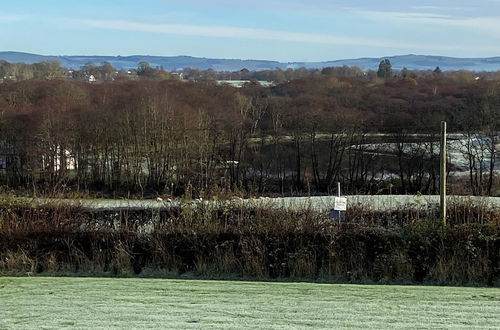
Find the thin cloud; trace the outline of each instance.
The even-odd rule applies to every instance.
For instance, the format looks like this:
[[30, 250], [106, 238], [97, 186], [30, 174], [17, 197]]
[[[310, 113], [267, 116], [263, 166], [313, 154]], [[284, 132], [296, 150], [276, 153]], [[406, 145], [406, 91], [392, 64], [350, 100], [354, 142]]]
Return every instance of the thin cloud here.
[[387, 19], [391, 20], [404, 21], [414, 20], [437, 19], [451, 19], [452, 16], [444, 14], [440, 14], [428, 12], [392, 12], [382, 11], [360, 10], [353, 10], [352, 12], [364, 18], [381, 20], [385, 20]]
[[215, 7], [224, 8], [251, 9], [261, 11], [286, 11], [299, 12], [303, 14], [316, 15], [321, 13], [330, 15], [349, 8], [357, 8], [361, 10], [383, 10], [404, 11], [413, 9], [420, 10], [455, 11], [467, 11], [475, 8], [482, 2], [486, 2], [485, 6], [491, 6], [500, 2], [500, 0], [477, 0], [471, 3], [470, 0], [441, 0], [436, 4], [436, 0], [388, 0], [381, 2], [376, 2], [369, 0], [311, 0], [307, 1], [299, 0], [261, 0], [245, 1], [223, 0], [160, 0], [161, 2], [171, 5], [191, 6], [196, 8], [205, 7], [213, 8]]
[[432, 25], [466, 29], [486, 34], [500, 39], [500, 17], [455, 17], [448, 15], [444, 15], [432, 13], [395, 12], [369, 11], [357, 11], [356, 13], [365, 18], [387, 22], [389, 21], [425, 25], [427, 26]]
[[193, 36], [246, 39], [285, 41], [308, 43], [342, 45], [361, 46], [423, 50], [449, 50], [454, 48], [449, 46], [426, 44], [417, 44], [386, 40], [319, 34], [292, 32], [266, 29], [246, 28], [226, 26], [209, 26], [178, 24], [151, 24], [134, 22], [117, 20], [80, 20], [81, 23], [89, 27], [102, 29], [128, 31]]
[[411, 9], [420, 10], [427, 10], [446, 11], [463, 11], [468, 10], [471, 8], [461, 7], [454, 7], [438, 6], [424, 5], [422, 6], [414, 6], [410, 7]]
[[1, 15], [0, 13], [0, 24], [3, 23], [10, 23], [24, 20], [28, 17], [24, 15]]

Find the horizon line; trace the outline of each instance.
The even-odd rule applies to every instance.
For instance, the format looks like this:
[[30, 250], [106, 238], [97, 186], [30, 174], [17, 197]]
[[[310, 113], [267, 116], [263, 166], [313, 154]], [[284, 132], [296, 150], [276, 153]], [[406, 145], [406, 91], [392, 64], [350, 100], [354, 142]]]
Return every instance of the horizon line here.
[[500, 54], [495, 56], [479, 57], [470, 57], [448, 56], [440, 55], [418, 54], [411, 53], [374, 57], [362, 57], [344, 58], [328, 60], [312, 61], [283, 61], [266, 59], [248, 58], [247, 59], [241, 58], [234, 58], [212, 57], [199, 56], [180, 54], [182, 55], [148, 55], [150, 54], [111, 55], [95, 54], [91, 55], [73, 54], [74, 55], [66, 54], [62, 54], [58, 55], [37, 53], [25, 51], [9, 50], [0, 50], [0, 53], [14, 53], [50, 57], [122, 57], [132, 57], [136, 56], [151, 57], [161, 57], [165, 58], [186, 57], [205, 59], [231, 60], [248, 61], [260, 61], [273, 62], [285, 64], [302, 63], [324, 63], [351, 60], [378, 59], [412, 56], [435, 57], [458, 59], [489, 59], [500, 58]]

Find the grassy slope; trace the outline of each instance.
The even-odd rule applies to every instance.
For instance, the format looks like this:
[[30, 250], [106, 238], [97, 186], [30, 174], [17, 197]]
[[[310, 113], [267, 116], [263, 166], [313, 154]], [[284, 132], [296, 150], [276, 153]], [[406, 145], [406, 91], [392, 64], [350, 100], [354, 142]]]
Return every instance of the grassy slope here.
[[209, 328], [225, 328], [232, 329], [240, 327], [261, 329], [316, 328], [347, 328], [351, 327], [374, 328], [436, 328], [500, 328], [500, 288], [465, 288], [443, 287], [338, 285], [299, 283], [272, 283], [139, 279], [57, 278], [39, 278], [0, 278], [0, 329], [51, 328], [180, 328], [184, 329]]

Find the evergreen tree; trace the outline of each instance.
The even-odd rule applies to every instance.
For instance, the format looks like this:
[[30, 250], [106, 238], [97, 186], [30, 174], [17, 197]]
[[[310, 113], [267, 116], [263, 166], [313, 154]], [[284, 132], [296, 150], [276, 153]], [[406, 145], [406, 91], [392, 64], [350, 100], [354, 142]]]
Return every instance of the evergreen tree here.
[[409, 71], [405, 66], [401, 71], [401, 77], [403, 78], [407, 78], [409, 75]]
[[392, 66], [389, 60], [390, 59], [386, 59], [382, 61], [381, 61], [379, 65], [379, 70], [378, 68], [377, 76], [381, 78], [388, 78], [392, 76]]

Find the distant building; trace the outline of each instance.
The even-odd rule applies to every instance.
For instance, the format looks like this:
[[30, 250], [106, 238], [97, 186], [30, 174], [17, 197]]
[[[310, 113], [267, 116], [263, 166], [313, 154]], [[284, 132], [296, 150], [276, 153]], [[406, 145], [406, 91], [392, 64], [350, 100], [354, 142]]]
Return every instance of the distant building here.
[[4, 76], [2, 79], [0, 76], [0, 83], [2, 83], [8, 81], [17, 81], [17, 80], [16, 76], [12, 75], [7, 75], [9, 76]]
[[94, 75], [90, 75], [88, 79], [89, 84], [90, 83], [93, 83], [97, 81]]
[[181, 72], [171, 72], [172, 75], [177, 77], [181, 80], [183, 80], [183, 73]]

